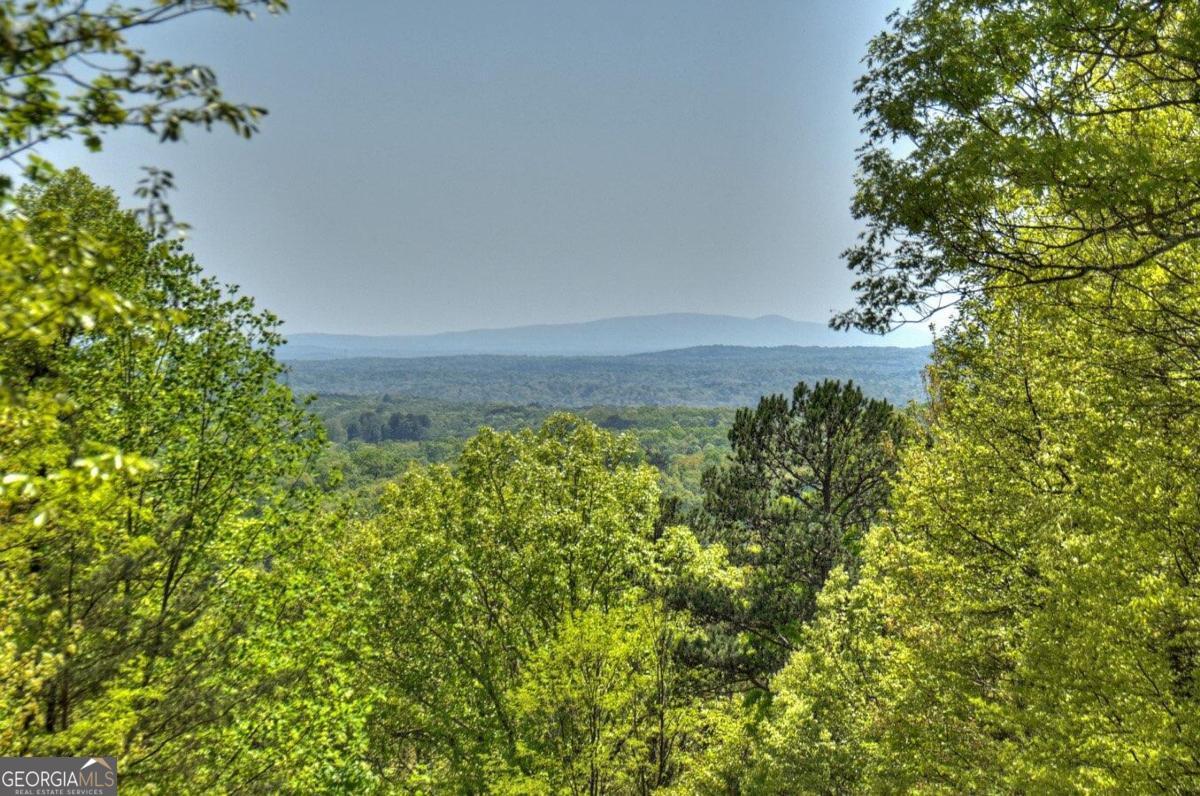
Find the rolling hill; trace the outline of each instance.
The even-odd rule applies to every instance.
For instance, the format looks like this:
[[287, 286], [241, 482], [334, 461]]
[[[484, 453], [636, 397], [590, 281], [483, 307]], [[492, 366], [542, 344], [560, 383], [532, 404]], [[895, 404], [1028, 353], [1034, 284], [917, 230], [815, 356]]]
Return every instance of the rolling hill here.
[[287, 379], [298, 393], [410, 396], [451, 401], [533, 404], [558, 407], [658, 405], [737, 406], [754, 404], [763, 393], [789, 392], [797, 381], [815, 381], [827, 378], [856, 381], [867, 393], [901, 403], [924, 397], [921, 372], [928, 360], [930, 348], [864, 347], [754, 347], [711, 346], [622, 356], [518, 356], [472, 355], [411, 358], [379, 357], [292, 361]]
[[754, 347], [802, 346], [917, 346], [929, 343], [929, 334], [920, 328], [907, 328], [886, 337], [832, 330], [824, 323], [797, 321], [773, 314], [751, 319], [731, 316], [677, 313], [673, 314], [611, 318], [581, 323], [539, 325], [500, 329], [484, 329], [426, 335], [374, 336], [294, 333], [278, 354], [283, 360], [330, 359], [361, 357], [414, 357], [493, 354], [543, 356], [613, 356], [716, 345]]

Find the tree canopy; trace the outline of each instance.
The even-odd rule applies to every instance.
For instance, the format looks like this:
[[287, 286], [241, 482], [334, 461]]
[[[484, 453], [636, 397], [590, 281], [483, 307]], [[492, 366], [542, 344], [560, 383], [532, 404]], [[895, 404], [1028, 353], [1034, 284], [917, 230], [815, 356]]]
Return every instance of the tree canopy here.
[[[859, 154], [860, 177], [853, 211], [868, 226], [860, 243], [847, 252], [848, 264], [860, 275], [858, 307], [840, 316], [839, 323], [878, 330], [896, 324], [908, 309], [922, 315], [947, 302], [993, 285], [1007, 288], [1093, 276], [1120, 284], [1132, 271], [1176, 253], [1194, 258], [1198, 224], [1197, 125], [1200, 120], [1200, 7], [1192, 0], [1120, 3], [1077, 0], [1046, 2], [979, 0], [920, 0], [892, 17], [890, 27], [871, 42], [857, 92], [867, 140]], [[1193, 282], [1185, 270], [1172, 273], [1185, 286]]]
[[[425, 398], [325, 396], [319, 404], [337, 445], [327, 448], [318, 418], [293, 395], [277, 359], [278, 319], [209, 277], [163, 226], [162, 175], [144, 189], [152, 207], [140, 218], [77, 170], [58, 174], [28, 159], [22, 188], [5, 183], [0, 235], [0, 745], [5, 755], [115, 755], [127, 791], [584, 794], [1003, 793], [1192, 793], [1200, 789], [1200, 482], [1193, 466], [1200, 429], [1197, 178], [1200, 10], [1194, 2], [918, 0], [871, 43], [859, 95], [867, 136], [855, 208], [867, 231], [848, 259], [859, 274], [860, 303], [838, 321], [879, 330], [950, 299], [958, 311], [935, 345], [925, 402], [899, 411], [848, 383], [824, 380], [736, 411], [724, 449], [713, 444], [729, 416], [713, 409], [591, 406], [576, 417], [539, 406], [448, 407]], [[210, 72], [152, 59], [125, 41], [127, 32], [204, 10], [239, 15], [280, 2], [0, 3], [1, 160], [11, 166], [41, 140], [78, 136], [96, 147], [103, 131], [133, 123], [172, 139], [188, 124], [224, 123], [252, 133], [260, 110], [225, 102]]]

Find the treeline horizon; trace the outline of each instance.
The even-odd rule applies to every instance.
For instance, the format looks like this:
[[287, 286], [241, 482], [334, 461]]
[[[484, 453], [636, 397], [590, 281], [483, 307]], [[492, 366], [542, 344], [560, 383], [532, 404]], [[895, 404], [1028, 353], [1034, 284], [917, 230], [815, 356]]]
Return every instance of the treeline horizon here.
[[321, 360], [288, 360], [283, 380], [297, 393], [371, 395], [393, 394], [465, 403], [498, 402], [579, 409], [595, 405], [633, 406], [637, 405], [736, 407], [757, 401], [764, 394], [789, 391], [797, 380], [852, 379], [871, 394], [901, 405], [926, 397], [921, 373], [929, 361], [930, 348], [849, 347], [843, 348], [707, 346], [619, 356], [450, 355], [431, 357], [361, 357]]
[[280, 319], [202, 273], [170, 213], [171, 174], [149, 171], [132, 209], [78, 170], [60, 171], [32, 154], [41, 141], [73, 138], [96, 150], [113, 128], [141, 126], [166, 141], [217, 124], [252, 137], [264, 111], [226, 99], [211, 71], [154, 58], [128, 42], [139, 30], [200, 11], [286, 10], [283, 1], [180, 0], [93, 8], [0, 0], [2, 22], [0, 280], [0, 749], [5, 756], [113, 756], [129, 793], [791, 794], [796, 793], [1190, 793], [1200, 789], [1200, 486], [1194, 463], [1200, 418], [1200, 6], [1193, 0], [1146, 3], [916, 0], [870, 42], [857, 90], [864, 131], [853, 209], [865, 232], [845, 256], [856, 276], [856, 303], [834, 323], [872, 332], [955, 306], [923, 374], [928, 399], [897, 406], [842, 378], [811, 378], [729, 410], [675, 407], [580, 411], [492, 405], [494, 427], [465, 432], [480, 410], [330, 397], [298, 400], [277, 357]]

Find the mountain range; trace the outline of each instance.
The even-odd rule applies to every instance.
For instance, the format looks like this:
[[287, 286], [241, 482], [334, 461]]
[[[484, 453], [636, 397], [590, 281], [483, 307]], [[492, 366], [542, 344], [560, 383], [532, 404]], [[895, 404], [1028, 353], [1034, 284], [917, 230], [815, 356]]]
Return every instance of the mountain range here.
[[872, 346], [912, 347], [930, 344], [928, 331], [912, 326], [885, 336], [835, 331], [823, 323], [793, 320], [776, 314], [750, 318], [722, 315], [675, 313], [655, 315], [620, 317], [577, 323], [533, 325], [498, 329], [482, 329], [421, 335], [396, 335], [378, 336], [308, 333], [293, 334], [277, 354], [283, 360], [313, 360], [370, 357], [404, 358], [454, 355], [617, 356], [707, 346], [771, 347], [786, 346], [818, 346], [827, 347]]

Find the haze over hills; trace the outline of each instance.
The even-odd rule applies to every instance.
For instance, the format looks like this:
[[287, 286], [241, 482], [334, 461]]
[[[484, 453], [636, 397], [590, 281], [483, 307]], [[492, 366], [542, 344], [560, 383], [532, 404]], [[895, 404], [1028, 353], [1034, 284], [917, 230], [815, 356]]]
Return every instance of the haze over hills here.
[[424, 335], [400, 335], [378, 336], [305, 333], [289, 335], [288, 343], [278, 353], [282, 360], [309, 360], [363, 357], [416, 357], [495, 354], [539, 356], [615, 356], [708, 346], [771, 347], [787, 346], [826, 347], [868, 346], [915, 347], [930, 343], [928, 331], [913, 326], [883, 337], [856, 332], [839, 332], [820, 322], [798, 321], [776, 315], [748, 318], [723, 315], [674, 313], [657, 315], [620, 317], [577, 323], [536, 325], [499, 329], [482, 329]]

